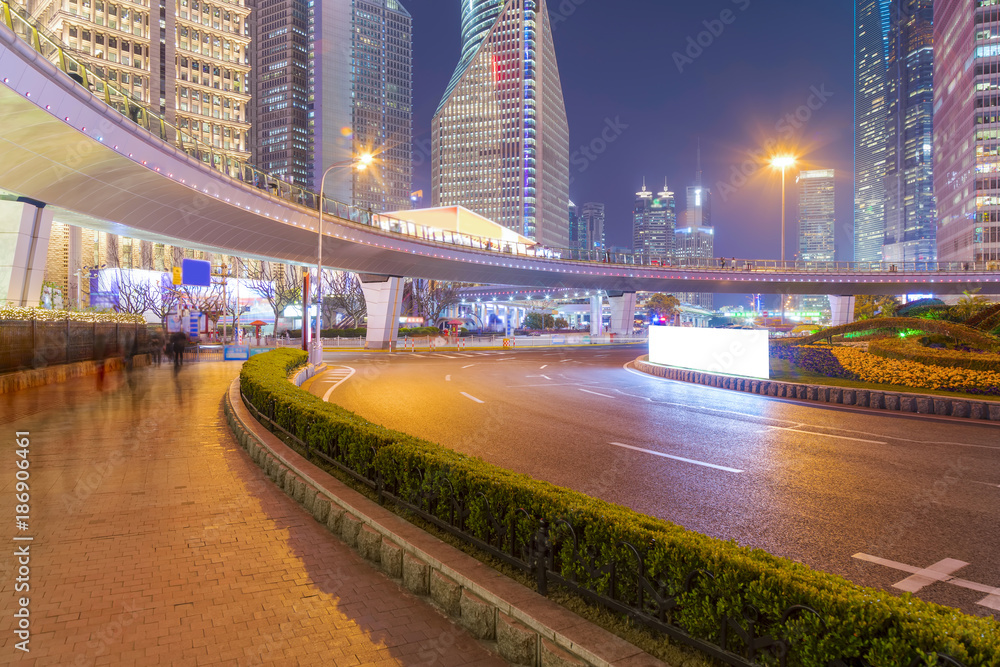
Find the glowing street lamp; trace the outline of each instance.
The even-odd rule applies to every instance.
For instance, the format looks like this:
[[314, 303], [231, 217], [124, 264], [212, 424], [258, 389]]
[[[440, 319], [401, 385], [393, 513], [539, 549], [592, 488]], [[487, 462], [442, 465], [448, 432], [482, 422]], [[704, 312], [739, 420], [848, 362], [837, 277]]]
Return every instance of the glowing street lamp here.
[[770, 161], [773, 167], [781, 170], [782, 181], [781, 190], [781, 254], [780, 258], [783, 263], [785, 259], [785, 211], [786, 207], [785, 196], [786, 169], [795, 165], [796, 160], [793, 156], [776, 156]]
[[[332, 170], [345, 167], [356, 168], [359, 172], [364, 170], [374, 162], [374, 155], [366, 152], [348, 160], [336, 163], [327, 168], [322, 177], [318, 210], [318, 229], [317, 294], [317, 315], [315, 327], [315, 340], [311, 349], [310, 362], [317, 365], [322, 363], [321, 325], [322, 321], [322, 250], [323, 228], [323, 208], [325, 197], [325, 179]], [[308, 307], [305, 307], [303, 329], [307, 329], [308, 317]]]

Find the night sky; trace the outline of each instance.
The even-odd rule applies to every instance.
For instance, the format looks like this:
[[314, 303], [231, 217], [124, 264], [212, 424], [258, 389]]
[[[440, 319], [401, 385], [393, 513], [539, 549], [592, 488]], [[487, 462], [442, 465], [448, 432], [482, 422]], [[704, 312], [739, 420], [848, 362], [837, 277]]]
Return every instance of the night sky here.
[[[698, 3], [675, 0], [548, 0], [571, 134], [571, 199], [578, 204], [595, 201], [606, 203], [608, 244], [631, 245], [631, 207], [644, 175], [654, 191], [662, 189], [664, 176], [677, 196], [678, 212], [685, 207], [684, 188], [695, 180], [697, 140], [701, 139], [704, 183], [713, 189], [717, 255], [776, 259], [780, 253], [780, 175], [767, 166], [756, 171], [744, 183], [733, 171], [771, 142], [792, 148], [806, 168], [837, 168], [838, 259], [852, 260], [853, 206], [853, 3], [749, 0], [712, 0]], [[430, 121], [456, 64], [460, 45], [460, 0], [402, 0], [414, 18], [414, 189], [425, 189], [425, 206], [430, 206]], [[599, 138], [608, 121], [628, 125], [602, 154], [589, 161], [579, 149]], [[788, 182], [788, 259], [795, 258], [798, 191], [793, 173]], [[702, 34], [703, 52], [678, 66], [674, 53], [688, 57], [689, 41]], [[704, 22], [720, 34], [711, 36]]]

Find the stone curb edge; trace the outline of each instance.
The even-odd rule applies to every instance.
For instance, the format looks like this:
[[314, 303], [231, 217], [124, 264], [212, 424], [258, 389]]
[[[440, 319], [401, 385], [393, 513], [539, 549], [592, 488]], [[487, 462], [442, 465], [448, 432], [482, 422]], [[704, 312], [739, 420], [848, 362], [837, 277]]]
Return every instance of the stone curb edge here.
[[943, 416], [990, 423], [1000, 422], [1000, 402], [980, 401], [969, 399], [819, 385], [812, 385], [720, 375], [654, 364], [644, 361], [641, 356], [632, 363], [637, 371], [666, 379], [704, 385], [724, 389], [793, 400], [862, 408], [913, 415]]
[[456, 548], [423, 531], [335, 479], [287, 446], [252, 417], [241, 401], [238, 377], [231, 385], [223, 403], [228, 424], [240, 445], [277, 485], [330, 530], [381, 571], [415, 595], [428, 597], [478, 640], [495, 641], [498, 652], [509, 664], [531, 667], [669, 667], [664, 663], [629, 643], [499, 573]]

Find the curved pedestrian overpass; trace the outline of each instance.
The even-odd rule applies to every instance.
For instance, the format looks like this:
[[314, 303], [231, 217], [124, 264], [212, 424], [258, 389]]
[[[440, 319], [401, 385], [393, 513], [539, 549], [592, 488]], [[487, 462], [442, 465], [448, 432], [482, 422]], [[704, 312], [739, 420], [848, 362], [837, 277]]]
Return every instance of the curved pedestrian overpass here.
[[[319, 196], [228, 158], [177, 129], [83, 64], [16, 7], [0, 0], [0, 187], [58, 214], [61, 221], [142, 239], [227, 254], [305, 265], [316, 264]], [[639, 255], [600, 255], [522, 245], [497, 244], [494, 240], [429, 229], [325, 200], [323, 254], [327, 266], [375, 276], [415, 277], [479, 284], [515, 285], [540, 288], [600, 290], [613, 294], [639, 291], [855, 295], [917, 292], [958, 293], [978, 288], [984, 293], [1000, 294], [1000, 271], [994, 266], [961, 263], [888, 266], [880, 264], [804, 263], [753, 260], [677, 262]]]

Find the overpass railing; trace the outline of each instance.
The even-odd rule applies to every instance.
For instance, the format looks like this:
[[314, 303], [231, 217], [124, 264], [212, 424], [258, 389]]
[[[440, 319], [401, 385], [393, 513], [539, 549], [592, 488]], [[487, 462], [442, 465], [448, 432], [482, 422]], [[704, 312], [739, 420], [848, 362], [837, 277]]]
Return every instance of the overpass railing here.
[[[708, 258], [651, 255], [643, 252], [614, 252], [601, 249], [550, 248], [534, 243], [514, 243], [497, 239], [437, 229], [378, 213], [324, 197], [322, 211], [330, 216], [385, 232], [430, 242], [511, 256], [634, 267], [711, 270], [726, 272], [838, 274], [869, 274], [938, 272], [975, 274], [1000, 271], [998, 262], [879, 262], [861, 263]], [[147, 103], [116, 83], [107, 80], [103, 61], [90, 59], [71, 49], [19, 6], [0, 0], [0, 22], [62, 71], [113, 109], [160, 140], [172, 144], [225, 177], [231, 178], [291, 204], [319, 211], [320, 196], [305, 188], [273, 176], [236, 157], [220, 146], [211, 146], [171, 123], [151, 109]]]

